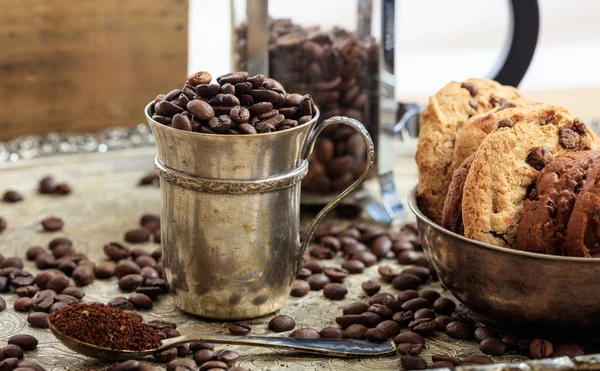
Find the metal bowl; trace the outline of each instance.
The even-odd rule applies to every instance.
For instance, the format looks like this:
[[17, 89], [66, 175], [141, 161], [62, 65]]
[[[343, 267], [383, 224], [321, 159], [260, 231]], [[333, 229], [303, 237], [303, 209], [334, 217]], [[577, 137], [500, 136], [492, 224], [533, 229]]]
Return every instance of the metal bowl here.
[[419, 209], [416, 199], [417, 186], [409, 194], [409, 206], [416, 216], [423, 249], [442, 284], [459, 300], [470, 309], [492, 320], [503, 324], [519, 326], [559, 327], [571, 329], [581, 329], [600, 328], [600, 259], [555, 256], [524, 252], [492, 245], [469, 239], [445, 229], [428, 219]]

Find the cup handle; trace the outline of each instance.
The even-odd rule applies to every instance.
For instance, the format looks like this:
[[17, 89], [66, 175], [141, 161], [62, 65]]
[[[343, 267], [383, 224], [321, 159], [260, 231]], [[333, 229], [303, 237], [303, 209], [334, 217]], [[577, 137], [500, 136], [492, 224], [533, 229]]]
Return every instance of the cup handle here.
[[[313, 150], [317, 138], [322, 131], [327, 127], [331, 125], [343, 124], [352, 127], [361, 135], [365, 142], [367, 147], [367, 167], [358, 179], [326, 205], [312, 221], [308, 229], [304, 240], [301, 245], [300, 254], [303, 255], [312, 238], [313, 232], [316, 227], [328, 213], [338, 205], [344, 198], [350, 194], [365, 180], [373, 166], [374, 162], [375, 152], [374, 145], [370, 135], [362, 123], [354, 119], [346, 117], [336, 116], [323, 121], [314, 127], [310, 133], [304, 149], [303, 158], [306, 159]], [[299, 270], [302, 266], [302, 263], [300, 263]]]

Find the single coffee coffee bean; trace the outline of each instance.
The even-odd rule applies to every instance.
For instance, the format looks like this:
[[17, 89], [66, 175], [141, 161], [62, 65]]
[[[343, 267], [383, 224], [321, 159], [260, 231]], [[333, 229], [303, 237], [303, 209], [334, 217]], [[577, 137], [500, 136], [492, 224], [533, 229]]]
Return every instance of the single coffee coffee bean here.
[[386, 298], [393, 297], [392, 294], [379, 292], [371, 297], [368, 302], [370, 305], [377, 304], [383, 304], [383, 302]]
[[214, 345], [210, 343], [205, 343], [193, 342], [189, 344], [191, 352], [195, 353], [203, 349], [214, 350]]
[[397, 322], [400, 326], [405, 327], [409, 325], [409, 324], [413, 319], [413, 315], [414, 315], [412, 311], [406, 311], [402, 310], [395, 313], [394, 314], [392, 318], [395, 322]]
[[31, 299], [31, 310], [38, 312], [48, 312], [54, 301], [56, 297], [56, 293], [52, 290], [47, 289], [39, 292]]
[[397, 297], [398, 301], [402, 303], [406, 302], [412, 299], [415, 299], [419, 297], [419, 292], [415, 290], [403, 290]]
[[28, 297], [21, 297], [14, 302], [14, 310], [20, 312], [28, 312], [31, 308], [31, 301], [32, 299]]
[[441, 296], [437, 291], [433, 290], [423, 290], [419, 291], [419, 297], [425, 298], [427, 300], [433, 305], [436, 300]]
[[21, 348], [22, 350], [27, 351], [35, 349], [37, 347], [38, 341], [35, 337], [30, 335], [24, 334], [17, 334], [19, 335], [14, 335], [8, 338], [7, 343], [15, 345]]
[[480, 343], [484, 340], [490, 338], [499, 338], [497, 331], [492, 328], [485, 326], [487, 327], [479, 327], [475, 330], [474, 335], [476, 341]]
[[94, 281], [95, 277], [95, 269], [94, 265], [90, 265], [86, 264], [87, 265], [81, 265], [76, 268], [75, 269], [72, 274], [72, 277], [78, 285], [85, 286], [90, 284]]
[[436, 317], [434, 311], [430, 309], [426, 308], [424, 308], [417, 310], [414, 314], [414, 318], [415, 320], [420, 319], [427, 318], [431, 319], [435, 319]]
[[23, 360], [18, 363], [18, 368], [16, 368], [12, 371], [45, 371], [45, 369], [40, 365], [32, 361], [27, 360]]
[[402, 356], [406, 355], [417, 356], [422, 353], [422, 352], [424, 348], [423, 344], [422, 344], [401, 343], [397, 345], [397, 353]]
[[60, 218], [54, 217], [47, 217], [41, 221], [42, 226], [45, 231], [49, 232], [53, 232], [62, 230], [64, 223]]
[[342, 338], [342, 330], [338, 328], [334, 327], [326, 327], [319, 332], [321, 338]]
[[432, 361], [435, 362], [445, 362], [449, 363], [454, 366], [459, 366], [462, 362], [460, 359], [444, 355], [437, 354], [433, 354], [432, 357]]
[[446, 326], [445, 330], [448, 335], [453, 338], [464, 340], [469, 340], [473, 338], [473, 331], [470, 325], [463, 322], [458, 322], [454, 321], [456, 322], [451, 322]]
[[347, 328], [352, 325], [355, 324], [359, 324], [364, 325], [367, 323], [367, 319], [363, 316], [360, 314], [348, 314], [343, 316], [337, 317], [335, 319], [336, 323], [343, 329]]
[[390, 282], [399, 275], [402, 274], [400, 270], [390, 266], [381, 266], [378, 268], [378, 272], [383, 280], [387, 282]]
[[110, 368], [109, 371], [139, 371], [141, 366], [140, 365], [139, 361], [133, 360], [129, 360], [117, 364]]
[[23, 200], [23, 196], [18, 192], [13, 190], [9, 190], [4, 193], [3, 197], [3, 201], [9, 203], [15, 203], [19, 202]]
[[489, 357], [484, 355], [474, 354], [476, 355], [471, 355], [467, 357], [462, 360], [462, 365], [466, 366], [471, 365], [475, 365], [494, 364], [493, 360]]
[[330, 283], [329, 279], [326, 275], [322, 273], [317, 273], [319, 274], [314, 274], [308, 277], [307, 281], [310, 286], [312, 291], [313, 290], [318, 291], [323, 289], [326, 285]]
[[364, 317], [365, 321], [364, 325], [369, 328], [373, 328], [377, 326], [383, 320], [382, 316], [376, 313], [372, 312], [365, 312], [360, 315], [360, 316]]
[[553, 345], [553, 349], [552, 358], [564, 356], [572, 357], [579, 356], [585, 354], [581, 346], [575, 343], [569, 342], [564, 342]]
[[116, 263], [112, 261], [104, 261], [100, 263], [95, 267], [95, 274], [97, 278], [102, 279], [110, 278], [114, 276], [116, 268]]
[[296, 276], [297, 279], [302, 280], [306, 280], [312, 273], [309, 269], [305, 268], [302, 268], [298, 273]]
[[48, 313], [52, 313], [55, 311], [59, 310], [68, 306], [68, 304], [64, 302], [56, 302], [50, 306]]
[[188, 80], [187, 80], [192, 86], [196, 86], [202, 84], [208, 84], [212, 81], [212, 77], [210, 73], [204, 71], [201, 71], [193, 73], [192, 74], [188, 76]]
[[193, 371], [197, 370], [198, 366], [196, 362], [192, 359], [183, 358], [179, 358], [171, 361], [167, 364], [166, 369], [168, 371]]
[[23, 267], [23, 263], [20, 258], [14, 257], [7, 257], [0, 261], [0, 269], [9, 268], [13, 268], [22, 269]]
[[397, 322], [396, 322], [392, 320], [386, 320], [377, 324], [376, 328], [383, 330], [387, 333], [388, 337], [393, 337], [399, 334], [401, 329]]
[[409, 323], [409, 328], [414, 332], [424, 337], [429, 336], [438, 330], [438, 326], [434, 319], [428, 318], [422, 318], [420, 319], [416, 319]]
[[411, 331], [407, 331], [401, 333], [394, 338], [394, 343], [398, 345], [398, 344], [402, 343], [419, 344], [423, 344], [423, 346], [425, 342], [423, 338], [423, 337], [418, 334]]
[[71, 296], [77, 299], [81, 300], [85, 295], [84, 291], [81, 288], [77, 287], [66, 287], [62, 292], [62, 294]]
[[39, 193], [44, 194], [51, 194], [56, 192], [56, 183], [53, 177], [51, 176], [46, 176], [39, 181], [39, 187], [38, 189]]
[[116, 268], [115, 269], [115, 276], [120, 279], [121, 278], [127, 275], [134, 274], [139, 274], [140, 272], [140, 267], [135, 262], [128, 260], [120, 260], [117, 264]]
[[369, 296], [371, 296], [377, 293], [381, 289], [381, 285], [380, 285], [376, 282], [372, 280], [368, 280], [370, 281], [362, 282], [361, 286], [364, 292]]
[[331, 282], [335, 282], [340, 283], [344, 281], [344, 280], [349, 274], [348, 270], [347, 270], [343, 268], [331, 267], [333, 268], [326, 268], [323, 272], [327, 275]]
[[243, 336], [248, 335], [251, 331], [252, 328], [250, 324], [246, 322], [237, 322], [235, 323], [230, 325], [228, 329], [229, 329], [229, 332], [233, 335], [239, 336]]
[[412, 266], [412, 267], [404, 269], [402, 273], [410, 274], [414, 275], [420, 278], [421, 278], [422, 282], [423, 283], [427, 282], [431, 276], [431, 272], [428, 268], [419, 266]]
[[27, 318], [27, 322], [33, 327], [40, 328], [48, 328], [48, 314], [43, 312], [33, 312], [29, 314]]
[[171, 361], [176, 358], [178, 353], [176, 348], [174, 346], [173, 348], [169, 348], [165, 350], [158, 353], [154, 353], [153, 356], [156, 360], [157, 362], [166, 363]]
[[36, 247], [32, 247], [27, 250], [26, 255], [27, 260], [31, 261], [35, 261], [38, 256], [42, 253], [45, 253], [45, 251], [42, 247], [38, 246], [34, 246]]
[[376, 256], [372, 253], [369, 251], [362, 251], [355, 254], [352, 257], [352, 259], [360, 260], [361, 261], [368, 267], [376, 264], [378, 260]]
[[311, 328], [301, 328], [292, 332], [289, 336], [289, 337], [300, 338], [310, 338], [314, 339], [316, 338], [320, 338], [320, 336], [319, 332]]
[[4, 354], [4, 355], [7, 359], [10, 358], [23, 359], [24, 354], [23, 349], [22, 349], [18, 346], [14, 344], [8, 344], [1, 348], [0, 347], [0, 352]]
[[401, 360], [401, 364], [404, 370], [419, 370], [426, 369], [427, 365], [426, 361], [419, 357], [415, 356], [408, 355], [404, 355]]
[[452, 300], [448, 298], [443, 298], [443, 297], [435, 300], [433, 304], [433, 308], [435, 312], [442, 314], [449, 314], [453, 313], [456, 308], [456, 305], [453, 300]]
[[495, 338], [486, 338], [479, 344], [479, 348], [481, 352], [488, 355], [497, 356], [503, 355], [505, 351], [505, 346], [501, 339]]
[[201, 365], [216, 358], [216, 356], [213, 351], [214, 350], [208, 349], [200, 349], [194, 353], [194, 361], [195, 361], [197, 365]]
[[107, 304], [108, 305], [112, 307], [121, 309], [122, 310], [134, 310], [134, 306], [133, 305], [127, 298], [120, 296], [119, 296], [110, 300]]
[[421, 284], [421, 279], [418, 277], [411, 274], [402, 273], [393, 279], [392, 282], [393, 287], [399, 290], [403, 290], [414, 289], [418, 288]]
[[355, 259], [348, 259], [350, 260], [345, 260], [342, 264], [341, 268], [348, 270], [350, 274], [358, 274], [362, 273], [366, 266], [365, 265], [361, 260]]
[[552, 343], [544, 339], [536, 338], [531, 342], [530, 347], [530, 353], [532, 358], [537, 359], [549, 358], [553, 353], [554, 351]]
[[143, 228], [138, 228], [130, 230], [125, 233], [124, 240], [130, 243], [141, 243], [148, 242], [150, 238], [151, 233], [148, 229], [141, 227]]
[[292, 317], [285, 315], [278, 315], [270, 320], [268, 324], [269, 329], [275, 332], [282, 332], [292, 330], [296, 325], [295, 321]]
[[216, 360], [212, 360], [202, 364], [198, 370], [198, 371], [219, 370], [226, 370], [228, 369], [228, 365], [224, 362]]
[[353, 324], [347, 328], [342, 332], [342, 336], [343, 338], [352, 339], [363, 339], [365, 332], [369, 329], [363, 325], [359, 324]]
[[340, 284], [338, 283], [329, 283], [325, 287], [324, 286], [323, 293], [325, 297], [331, 300], [340, 300], [344, 299], [344, 298], [348, 292], [346, 288]]
[[131, 294], [128, 300], [133, 304], [135, 308], [139, 310], [142, 309], [150, 309], [154, 306], [153, 305], [152, 299], [148, 296], [142, 293], [135, 293]]
[[131, 292], [129, 291], [133, 291], [139, 287], [144, 282], [144, 278], [141, 275], [137, 274], [129, 274], [119, 279], [118, 285], [121, 290]]
[[56, 193], [64, 196], [69, 195], [73, 190], [72, 186], [70, 184], [66, 183], [59, 183], [61, 184], [57, 184], [56, 191]]
[[147, 266], [142, 268], [141, 269], [139, 274], [146, 280], [149, 279], [156, 279], [160, 276], [156, 269], [152, 267]]
[[304, 262], [303, 267], [309, 270], [314, 274], [319, 273], [323, 273], [325, 269], [325, 267], [324, 263], [318, 260], [314, 259], [311, 259]]
[[372, 304], [368, 309], [367, 311], [370, 312], [375, 313], [386, 319], [391, 319], [393, 315], [393, 314], [392, 310], [383, 304]]
[[69, 278], [65, 275], [58, 275], [52, 278], [48, 282], [46, 286], [47, 289], [55, 291], [57, 293], [61, 293], [64, 289], [68, 287], [69, 283]]
[[231, 366], [236, 363], [239, 358], [240, 358], [240, 354], [234, 351], [228, 350], [220, 350], [215, 352], [216, 356], [217, 356], [217, 360], [225, 363], [229, 366]]
[[68, 295], [62, 294], [60, 294], [56, 296], [55, 301], [58, 302], [62, 302], [68, 305], [79, 303], [79, 299], [76, 298]]
[[430, 307], [431, 304], [426, 299], [422, 298], [415, 298], [409, 300], [402, 303], [402, 309], [405, 310], [409, 310], [415, 312], [420, 309]]
[[131, 256], [132, 252], [129, 248], [117, 242], [112, 242], [104, 246], [104, 251], [108, 258], [114, 261], [118, 261], [122, 259], [125, 259]]
[[366, 340], [368, 340], [376, 342], [381, 342], [387, 340], [388, 336], [388, 334], [385, 330], [375, 327], [377, 328], [371, 328], [366, 331], [365, 332], [363, 336]]
[[343, 310], [343, 314], [345, 315], [356, 314], [360, 314], [366, 312], [370, 306], [366, 303], [362, 302], [357, 302], [347, 305]]
[[306, 295], [310, 292], [310, 286], [308, 282], [303, 280], [296, 279], [294, 282], [290, 295], [294, 297], [302, 297]]
[[16, 289], [16, 294], [20, 297], [33, 297], [36, 293], [40, 291], [38, 287], [36, 286], [23, 286], [25, 287], [20, 287]]

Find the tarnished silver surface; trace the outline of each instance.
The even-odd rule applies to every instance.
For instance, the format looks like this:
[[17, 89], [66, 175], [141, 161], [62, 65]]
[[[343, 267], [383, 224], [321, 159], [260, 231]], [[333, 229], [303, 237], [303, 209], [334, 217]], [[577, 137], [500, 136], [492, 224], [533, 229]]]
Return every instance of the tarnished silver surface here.
[[[29, 161], [0, 164], [0, 192], [9, 188], [18, 190], [24, 194], [24, 201], [16, 204], [0, 204], [0, 213], [8, 222], [8, 227], [0, 236], [0, 253], [6, 256], [16, 255], [23, 257], [27, 248], [35, 245], [46, 246], [51, 239], [61, 236], [72, 238], [76, 250], [86, 253], [90, 259], [97, 262], [104, 259], [103, 245], [111, 241], [121, 241], [124, 232], [138, 225], [140, 216], [146, 213], [160, 213], [160, 191], [153, 187], [137, 187], [138, 179], [152, 168], [155, 148], [141, 149], [45, 158]], [[239, 352], [242, 356], [236, 365], [255, 370], [397, 370], [401, 368], [399, 357], [345, 359], [314, 356], [303, 356], [293, 352], [247, 346], [218, 346]], [[0, 347], [12, 335], [20, 333], [32, 334], [40, 340], [37, 349], [26, 353], [25, 358], [37, 361], [48, 370], [81, 370], [106, 367], [107, 363], [89, 359], [66, 348], [49, 331], [32, 328], [26, 323], [26, 314], [12, 310], [16, 294], [0, 294], [8, 301], [7, 309], [0, 313]], [[366, 300], [359, 285], [368, 279], [380, 280], [376, 265], [366, 269], [363, 274], [350, 276], [344, 281], [349, 293], [343, 301], [326, 300], [320, 292], [311, 292], [303, 298], [288, 298], [277, 314], [288, 314], [295, 318], [298, 327], [322, 328], [335, 325], [335, 317], [340, 315], [344, 306], [358, 300]], [[176, 322], [181, 330], [206, 334], [228, 334], [228, 322], [207, 321], [185, 314], [177, 309], [172, 298], [165, 296], [156, 302], [153, 309], [138, 312], [147, 320], [160, 319]], [[476, 342], [451, 339], [441, 332], [427, 338], [425, 351], [420, 355], [430, 363], [432, 354], [443, 354], [460, 358], [480, 353]], [[58, 179], [67, 181], [74, 186], [74, 192], [66, 197], [43, 196], [36, 193], [37, 180], [46, 174], [53, 174]], [[105, 303], [115, 296], [124, 294], [117, 287], [115, 278], [107, 280], [99, 280], [84, 288], [86, 295], [84, 302], [96, 301]], [[531, 370], [522, 356], [510, 354], [492, 358], [497, 362], [514, 362], [509, 365], [493, 365], [493, 370]], [[411, 159], [398, 161], [396, 174], [402, 174], [398, 184], [405, 186], [414, 183], [414, 163]], [[48, 215], [60, 216], [66, 223], [63, 232], [43, 233], [38, 221]], [[252, 334], [259, 336], [288, 336], [288, 331], [277, 335], [268, 330], [267, 324], [274, 314], [262, 318], [251, 320]], [[598, 370], [599, 356], [576, 357], [574, 362], [578, 369]], [[157, 248], [158, 244], [149, 243], [136, 246], [149, 252]], [[381, 282], [383, 292], [398, 293], [389, 283]], [[438, 282], [425, 285], [427, 289], [442, 290]], [[325, 262], [327, 266], [340, 266], [340, 258]], [[25, 262], [27, 271], [37, 272], [33, 263]], [[396, 266], [394, 260], [385, 259], [380, 264]], [[550, 365], [541, 370], [556, 369]], [[469, 370], [482, 368], [469, 366]], [[145, 362], [153, 363], [149, 357]]]
[[600, 327], [600, 304], [598, 297], [600, 286], [598, 275], [600, 268], [600, 259], [557, 256], [532, 253], [499, 247], [469, 239], [449, 231], [434, 223], [421, 213], [416, 202], [416, 185], [409, 195], [409, 206], [416, 215], [424, 250], [440, 280], [459, 300], [473, 310], [499, 322], [515, 326], [519, 325], [536, 326], [558, 326], [569, 329], [577, 328], [590, 330], [590, 326]]
[[[273, 312], [281, 308], [290, 291], [295, 277], [302, 265], [304, 251], [314, 228], [327, 213], [362, 183], [373, 165], [374, 149], [371, 139], [363, 125], [354, 119], [334, 117], [319, 123], [319, 110], [310, 122], [292, 129], [272, 133], [251, 135], [220, 135], [186, 132], [162, 125], [151, 118], [149, 105], [145, 109], [146, 117], [156, 137], [158, 155], [154, 163], [161, 179], [162, 206], [161, 215], [162, 220], [161, 229], [165, 275], [177, 306], [184, 311], [207, 318], [226, 320], [256, 318]], [[318, 136], [325, 127], [344, 123], [357, 130], [366, 142], [368, 165], [361, 177], [335, 198], [318, 214], [308, 229], [306, 240], [301, 244], [299, 234], [300, 178], [306, 174], [308, 157]]]

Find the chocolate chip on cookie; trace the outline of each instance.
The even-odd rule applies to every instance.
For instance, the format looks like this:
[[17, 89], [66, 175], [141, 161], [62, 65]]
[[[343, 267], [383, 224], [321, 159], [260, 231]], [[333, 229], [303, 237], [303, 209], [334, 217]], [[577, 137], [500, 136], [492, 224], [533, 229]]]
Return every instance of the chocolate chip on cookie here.
[[543, 123], [541, 124], [544, 125], [555, 124], [558, 120], [556, 116], [555, 115], [551, 115], [549, 118], [545, 119]]
[[506, 101], [505, 103], [504, 103], [499, 107], [495, 110], [495, 112], [499, 112], [506, 109], [511, 108], [517, 107], [517, 105], [511, 102]]
[[463, 82], [461, 85], [462, 88], [467, 89], [472, 97], [474, 97], [478, 94], [479, 90], [477, 86], [472, 83], [468, 82]]
[[477, 102], [474, 100], [470, 100], [468, 103], [468, 105], [472, 108], [476, 110], [477, 108]]
[[509, 118], [502, 118], [504, 119], [500, 119], [497, 123], [497, 127], [500, 128], [507, 127], [512, 128], [514, 125], [515, 124], [513, 120]]
[[526, 162], [531, 166], [535, 168], [536, 170], [541, 171], [547, 163], [548, 164], [552, 159], [552, 156], [548, 147], [536, 147], [531, 151], [527, 157]]
[[573, 123], [573, 130], [579, 134], [582, 135], [586, 135], [586, 127], [584, 123], [578, 119], [576, 118]]
[[569, 128], [559, 128], [559, 141], [562, 146], [567, 149], [574, 149], [578, 147], [579, 142], [579, 138], [577, 132]]

